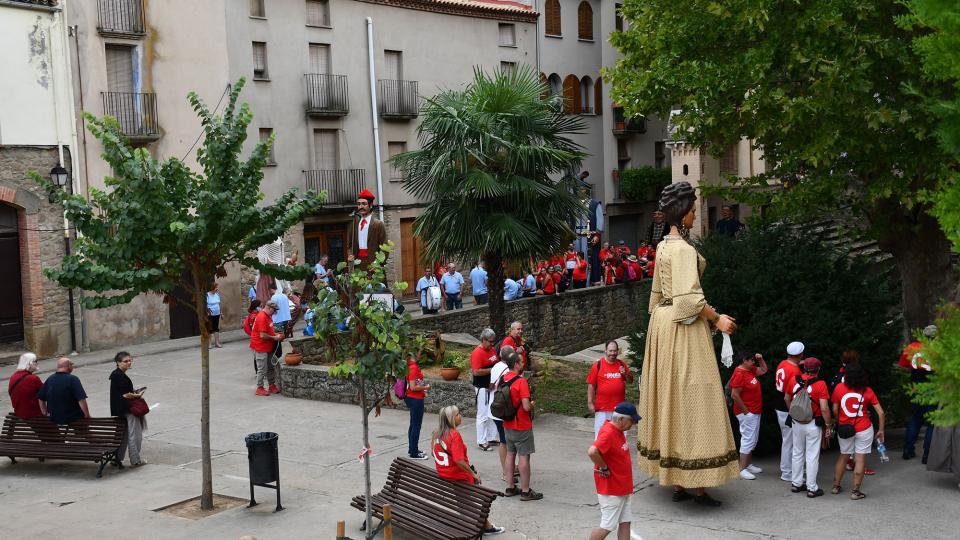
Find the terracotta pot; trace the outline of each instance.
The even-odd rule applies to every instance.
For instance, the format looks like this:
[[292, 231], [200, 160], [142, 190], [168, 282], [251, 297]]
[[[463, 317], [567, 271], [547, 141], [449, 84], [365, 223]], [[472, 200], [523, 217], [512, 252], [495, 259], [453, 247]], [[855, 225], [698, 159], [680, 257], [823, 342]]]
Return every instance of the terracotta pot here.
[[444, 380], [451, 381], [456, 380], [460, 377], [461, 369], [456, 367], [444, 367], [440, 369], [441, 376]]
[[292, 352], [288, 353], [284, 356], [284, 361], [286, 365], [294, 366], [298, 365], [302, 362], [303, 358], [302, 354]]

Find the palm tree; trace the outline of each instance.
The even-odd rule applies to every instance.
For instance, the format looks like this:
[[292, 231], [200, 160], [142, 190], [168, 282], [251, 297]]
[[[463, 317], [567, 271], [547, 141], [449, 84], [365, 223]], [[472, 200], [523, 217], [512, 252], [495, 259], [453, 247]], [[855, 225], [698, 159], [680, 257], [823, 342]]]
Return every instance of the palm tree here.
[[[446, 90], [425, 101], [418, 133], [421, 148], [395, 156], [392, 161], [406, 176], [405, 190], [428, 203], [413, 229], [423, 241], [427, 260], [485, 261], [489, 276], [490, 326], [502, 336], [505, 327], [503, 295], [504, 263], [529, 264], [530, 260], [560, 253], [573, 236], [571, 224], [586, 211], [575, 194], [574, 178], [567, 173], [578, 168], [585, 153], [568, 136], [582, 132], [585, 126], [578, 117], [563, 114], [562, 96], [549, 96], [548, 89], [532, 69], [525, 67], [512, 72], [497, 71], [491, 76], [476, 68], [472, 82], [464, 90]], [[550, 176], [564, 176], [559, 182]]]

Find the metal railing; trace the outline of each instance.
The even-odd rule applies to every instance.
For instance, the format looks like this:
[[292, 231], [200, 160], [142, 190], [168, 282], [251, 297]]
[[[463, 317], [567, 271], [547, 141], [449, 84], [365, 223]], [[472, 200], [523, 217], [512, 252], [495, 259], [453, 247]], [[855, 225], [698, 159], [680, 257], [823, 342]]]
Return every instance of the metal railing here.
[[317, 192], [327, 191], [326, 204], [338, 206], [352, 206], [356, 204], [358, 193], [364, 189], [365, 179], [365, 169], [342, 169], [338, 170], [304, 170], [306, 189]]
[[142, 0], [97, 0], [98, 14], [98, 30], [100, 34], [109, 35], [132, 36], [141, 36], [145, 34], [145, 26], [143, 12]]
[[343, 75], [315, 74], [304, 74], [307, 94], [306, 112], [311, 115], [324, 116], [339, 116], [346, 115], [349, 111], [349, 105], [347, 76]]
[[392, 80], [378, 80], [378, 87], [379, 112], [381, 116], [396, 118], [414, 118], [418, 116], [418, 81]]
[[634, 133], [645, 133], [647, 129], [645, 117], [635, 118], [626, 118], [621, 107], [613, 107], [613, 133], [616, 135], [622, 135]]
[[104, 114], [115, 117], [119, 122], [123, 133], [130, 139], [151, 140], [159, 138], [160, 134], [157, 113], [156, 95], [152, 93], [110, 92], [101, 92]]

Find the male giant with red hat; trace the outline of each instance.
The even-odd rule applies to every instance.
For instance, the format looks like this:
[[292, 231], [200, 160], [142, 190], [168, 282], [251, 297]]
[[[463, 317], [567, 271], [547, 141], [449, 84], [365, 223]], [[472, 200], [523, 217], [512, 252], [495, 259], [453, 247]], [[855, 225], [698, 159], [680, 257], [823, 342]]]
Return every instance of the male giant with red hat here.
[[347, 262], [359, 261], [359, 267], [365, 270], [374, 259], [379, 246], [387, 242], [386, 228], [383, 222], [373, 217], [373, 203], [376, 197], [368, 189], [364, 189], [358, 196], [356, 213], [357, 217], [352, 224], [350, 233], [347, 238]]

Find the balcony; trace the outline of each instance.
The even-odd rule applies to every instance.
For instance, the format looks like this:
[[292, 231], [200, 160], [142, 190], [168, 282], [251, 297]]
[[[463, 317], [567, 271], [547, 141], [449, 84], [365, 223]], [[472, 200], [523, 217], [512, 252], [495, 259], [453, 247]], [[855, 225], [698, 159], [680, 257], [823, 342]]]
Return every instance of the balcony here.
[[386, 119], [404, 120], [416, 118], [418, 114], [418, 81], [390, 80], [378, 80], [378, 88], [379, 114]]
[[326, 206], [332, 206], [350, 207], [356, 205], [358, 193], [365, 188], [365, 169], [343, 169], [341, 170], [310, 170], [304, 171], [306, 188], [315, 192], [326, 191], [327, 195]]
[[625, 118], [622, 107], [613, 107], [613, 127], [612, 131], [615, 136], [628, 136], [637, 133], [641, 134], [647, 132], [646, 117], [634, 118]]
[[347, 76], [343, 75], [313, 74], [304, 74], [307, 93], [306, 112], [309, 116], [322, 117], [336, 117], [348, 114], [349, 106]]
[[139, 38], [145, 36], [145, 26], [143, 12], [142, 0], [97, 0], [98, 16], [98, 31], [100, 35], [111, 37]]
[[157, 112], [156, 97], [155, 93], [109, 92], [101, 92], [104, 114], [114, 117], [119, 121], [122, 133], [132, 142], [139, 143], [151, 142], [157, 140], [160, 136]]

